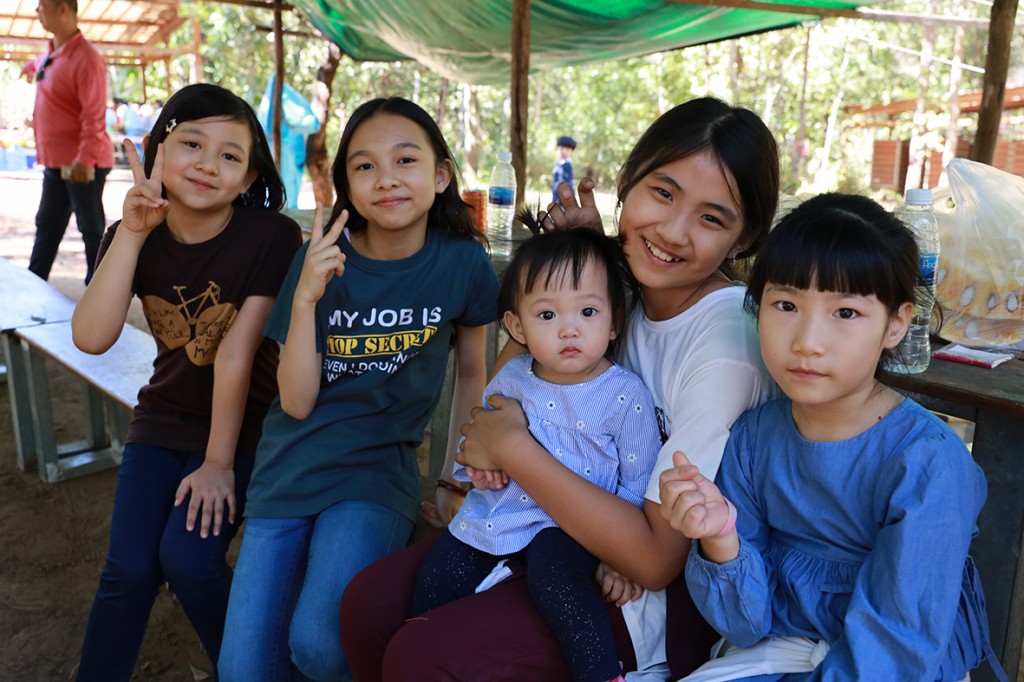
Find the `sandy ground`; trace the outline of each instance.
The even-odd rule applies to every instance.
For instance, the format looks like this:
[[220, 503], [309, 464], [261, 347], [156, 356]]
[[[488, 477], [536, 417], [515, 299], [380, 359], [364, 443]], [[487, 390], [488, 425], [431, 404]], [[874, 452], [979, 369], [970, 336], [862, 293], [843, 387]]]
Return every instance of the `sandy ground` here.
[[[0, 387], [0, 682], [54, 681], [74, 679], [88, 615], [106, 552], [116, 475], [114, 469], [57, 484], [44, 484], [35, 473], [17, 469], [8, 391]], [[180, 606], [165, 588], [157, 598], [133, 679], [174, 682], [209, 679], [209, 663]], [[0, 256], [18, 265], [27, 266], [34, 237], [34, 217], [38, 204], [42, 176], [37, 172], [0, 172]], [[83, 437], [84, 423], [79, 413], [80, 383], [60, 368], [50, 367], [49, 374], [58, 443]], [[75, 300], [82, 294], [85, 269], [84, 249], [73, 216], [49, 282]], [[104, 195], [108, 223], [120, 217], [122, 200], [132, 181], [129, 171], [115, 169], [108, 180]], [[146, 330], [137, 299], [129, 315], [129, 322]], [[235, 541], [232, 558], [236, 555], [240, 538]], [[3, 297], [17, 292], [2, 292]]]

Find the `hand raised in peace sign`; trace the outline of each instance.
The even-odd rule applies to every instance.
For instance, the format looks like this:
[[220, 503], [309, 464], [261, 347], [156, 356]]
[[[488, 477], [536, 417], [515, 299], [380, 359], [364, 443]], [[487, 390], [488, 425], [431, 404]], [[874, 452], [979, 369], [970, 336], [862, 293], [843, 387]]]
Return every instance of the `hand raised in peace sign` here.
[[162, 143], [158, 146], [150, 178], [146, 177], [143, 164], [132, 142], [126, 138], [123, 143], [126, 155], [133, 175], [134, 185], [127, 193], [124, 201], [121, 228], [140, 234], [147, 234], [166, 219], [169, 209], [169, 202], [162, 197], [162, 181], [164, 166], [164, 147]]
[[335, 276], [343, 276], [345, 257], [337, 243], [341, 235], [348, 217], [348, 211], [343, 211], [327, 233], [323, 233], [323, 207], [317, 206], [312, 227], [312, 231], [299, 280], [294, 296], [295, 300], [309, 304], [315, 304], [323, 296], [327, 283]]

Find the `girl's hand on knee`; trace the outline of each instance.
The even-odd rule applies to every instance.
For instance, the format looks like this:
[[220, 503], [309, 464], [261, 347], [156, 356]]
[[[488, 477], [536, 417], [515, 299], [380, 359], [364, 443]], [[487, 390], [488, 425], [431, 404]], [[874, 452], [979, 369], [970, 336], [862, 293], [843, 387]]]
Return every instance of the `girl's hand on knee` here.
[[700, 473], [682, 452], [676, 452], [673, 456], [674, 467], [663, 472], [660, 477], [661, 514], [673, 528], [692, 539], [698, 539], [722, 537], [730, 533], [734, 534], [735, 512], [714, 483]]
[[200, 519], [200, 536], [205, 539], [209, 536], [211, 529], [214, 536], [219, 536], [224, 520], [226, 507], [228, 523], [234, 524], [236, 515], [236, 501], [234, 491], [234, 470], [224, 469], [205, 461], [202, 466], [183, 480], [179, 486], [175, 498], [174, 507], [180, 506], [191, 491], [186, 520], [186, 529], [191, 532], [195, 529], [196, 519]]
[[146, 235], [167, 218], [169, 207], [168, 201], [162, 197], [163, 188], [162, 179], [164, 168], [164, 148], [162, 143], [158, 146], [150, 178], [146, 176], [143, 163], [131, 141], [124, 139], [125, 153], [131, 169], [134, 183], [125, 196], [120, 226], [131, 233]]
[[293, 301], [313, 305], [322, 298], [328, 282], [335, 276], [343, 276], [345, 257], [337, 243], [343, 231], [348, 215], [348, 211], [343, 211], [327, 233], [323, 233], [323, 209], [319, 205], [315, 212], [311, 235]]
[[614, 602], [616, 606], [620, 607], [631, 601], [635, 601], [643, 595], [644, 588], [616, 571], [603, 562], [598, 565], [595, 578], [601, 587], [602, 594], [608, 602]]

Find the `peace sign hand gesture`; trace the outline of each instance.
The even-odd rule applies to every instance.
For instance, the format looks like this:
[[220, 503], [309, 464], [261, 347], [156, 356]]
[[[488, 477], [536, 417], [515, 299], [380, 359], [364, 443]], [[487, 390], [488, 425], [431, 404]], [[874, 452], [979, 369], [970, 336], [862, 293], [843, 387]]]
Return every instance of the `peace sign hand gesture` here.
[[163, 186], [162, 181], [164, 166], [164, 147], [162, 143], [158, 146], [150, 178], [146, 177], [143, 164], [132, 142], [127, 137], [124, 141], [124, 149], [133, 175], [134, 185], [127, 193], [124, 201], [121, 227], [133, 233], [146, 235], [166, 219], [169, 209], [169, 202], [162, 197]]
[[311, 236], [294, 297], [295, 302], [313, 305], [323, 296], [327, 283], [335, 276], [343, 276], [345, 256], [337, 244], [348, 217], [348, 210], [343, 211], [327, 233], [323, 232], [323, 207], [317, 206], [314, 216]]

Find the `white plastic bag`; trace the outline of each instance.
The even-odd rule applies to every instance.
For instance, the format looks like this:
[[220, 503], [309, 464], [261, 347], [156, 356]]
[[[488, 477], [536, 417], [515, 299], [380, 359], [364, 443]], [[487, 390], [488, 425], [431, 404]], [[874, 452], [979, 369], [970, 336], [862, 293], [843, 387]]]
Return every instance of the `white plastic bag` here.
[[943, 313], [943, 324], [939, 333], [943, 338], [974, 347], [1020, 347], [1024, 342], [1024, 178], [967, 159], [954, 159], [947, 167], [951, 195], [955, 205], [951, 213], [936, 207], [941, 243], [939, 270], [937, 274], [937, 299]]

